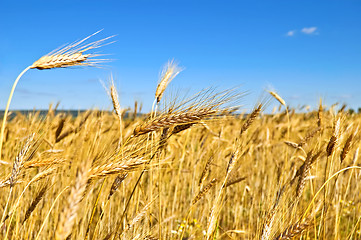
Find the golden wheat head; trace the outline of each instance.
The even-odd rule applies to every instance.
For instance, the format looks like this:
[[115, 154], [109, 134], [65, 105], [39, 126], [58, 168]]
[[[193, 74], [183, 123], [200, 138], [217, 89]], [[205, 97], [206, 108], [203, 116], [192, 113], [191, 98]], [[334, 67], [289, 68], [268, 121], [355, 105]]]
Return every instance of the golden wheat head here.
[[84, 42], [99, 32], [99, 31], [81, 40], [74, 43], [68, 45], [64, 47], [53, 51], [34, 62], [30, 67], [32, 69], [36, 68], [40, 70], [58, 68], [63, 68], [75, 66], [95, 66], [100, 63], [108, 60], [106, 59], [96, 59], [93, 57], [101, 56], [100, 54], [90, 53], [86, 53], [87, 51], [99, 48], [109, 43], [104, 42], [113, 36], [109, 37], [94, 42], [88, 43]]
[[282, 105], [286, 107], [286, 103], [282, 97], [277, 94], [277, 93], [273, 91], [269, 91], [270, 94]]
[[162, 97], [165, 90], [168, 85], [182, 70], [173, 60], [167, 63], [164, 68], [161, 75], [160, 81], [157, 87], [155, 94], [156, 100], [157, 98], [157, 103], [159, 103]]

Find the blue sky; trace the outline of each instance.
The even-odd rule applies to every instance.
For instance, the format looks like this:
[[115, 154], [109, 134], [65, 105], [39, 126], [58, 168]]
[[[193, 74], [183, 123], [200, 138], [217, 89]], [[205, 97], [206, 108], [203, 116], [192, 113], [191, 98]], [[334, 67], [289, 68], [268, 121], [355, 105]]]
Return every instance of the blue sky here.
[[161, 69], [168, 60], [174, 58], [185, 69], [170, 84], [168, 92], [198, 91], [209, 86], [214, 86], [223, 89], [241, 85], [241, 90], [249, 92], [242, 102], [246, 109], [252, 108], [265, 89], [273, 88], [292, 106], [307, 104], [315, 107], [321, 97], [329, 105], [337, 102], [346, 103], [353, 108], [361, 107], [361, 1], [355, 1], [226, 1], [77, 1], [10, 1], [2, 0], [0, 6], [0, 108], [4, 109], [13, 81], [21, 71], [43, 55], [60, 46], [88, 36], [100, 29], [105, 29], [92, 40], [96, 40], [116, 34], [115, 43], [100, 49], [104, 53], [109, 53], [114, 60], [103, 69], [93, 68], [61, 69], [41, 71], [32, 69], [26, 73], [19, 83], [11, 105], [11, 109], [46, 109], [49, 103], [60, 101], [61, 109], [81, 109], [90, 108], [111, 109], [111, 103], [99, 80], [107, 81], [112, 72], [124, 107], [133, 105], [135, 100], [142, 102], [145, 110], [150, 110]]

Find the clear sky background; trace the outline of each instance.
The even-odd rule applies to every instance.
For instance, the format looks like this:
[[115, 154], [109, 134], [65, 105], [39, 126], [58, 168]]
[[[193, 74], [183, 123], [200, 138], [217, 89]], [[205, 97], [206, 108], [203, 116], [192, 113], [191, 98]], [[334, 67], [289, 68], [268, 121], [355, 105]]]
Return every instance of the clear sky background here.
[[142, 102], [145, 110], [150, 110], [161, 69], [168, 60], [175, 58], [184, 69], [174, 80], [166, 91], [175, 92], [190, 91], [195, 92], [212, 85], [224, 89], [240, 85], [242, 90], [250, 93], [242, 99], [246, 109], [252, 108], [264, 89], [273, 88], [293, 107], [306, 104], [316, 107], [321, 96], [328, 105], [338, 102], [356, 109], [361, 106], [361, 1], [332, 0], [318, 1], [227, 1], [96, 1], [14, 1], [0, 0], [0, 109], [4, 109], [13, 81], [21, 71], [43, 55], [60, 46], [83, 38], [101, 29], [105, 30], [91, 39], [96, 40], [116, 34], [115, 43], [100, 49], [104, 53], [109, 53], [115, 61], [108, 63], [105, 69], [90, 68], [60, 69], [43, 71], [29, 70], [20, 81], [11, 105], [11, 109], [46, 109], [49, 103], [60, 101], [60, 109], [81, 109], [90, 108], [111, 109], [111, 102], [98, 80], [107, 81], [112, 72], [124, 107], [133, 105], [135, 100]]

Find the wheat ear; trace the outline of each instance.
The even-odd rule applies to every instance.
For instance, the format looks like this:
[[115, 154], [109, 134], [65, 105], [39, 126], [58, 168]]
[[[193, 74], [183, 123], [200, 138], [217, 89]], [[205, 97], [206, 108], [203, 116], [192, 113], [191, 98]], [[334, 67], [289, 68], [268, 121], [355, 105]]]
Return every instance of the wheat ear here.
[[124, 180], [127, 177], [128, 173], [126, 172], [124, 173], [123, 173], [117, 176], [112, 185], [108, 196], [108, 200], [110, 199], [112, 195], [116, 192], [120, 185]]
[[168, 85], [182, 70], [183, 69], [179, 68], [177, 64], [172, 60], [173, 61], [170, 61], [164, 66], [159, 83], [158, 84], [155, 94], [155, 97], [158, 105], [162, 97], [164, 92]]
[[170, 127], [175, 125], [179, 125], [191, 123], [195, 123], [205, 118], [216, 114], [218, 110], [214, 110], [211, 108], [202, 108], [198, 109], [178, 112], [162, 115], [151, 120], [142, 125], [138, 126], [134, 129], [134, 136], [137, 136], [145, 134], [149, 132], [155, 131], [161, 128], [165, 128]]
[[276, 237], [275, 236], [274, 240], [288, 240], [293, 239], [298, 236], [302, 234], [302, 232], [311, 226], [312, 225], [308, 222], [302, 223], [298, 222], [288, 227], [281, 233]]
[[10, 183], [10, 187], [13, 187], [14, 185], [17, 180], [18, 175], [20, 172], [23, 166], [25, 161], [25, 157], [29, 150], [33, 142], [34, 136], [34, 134], [31, 134], [24, 145], [21, 150], [16, 157], [14, 162], [12, 171], [11, 175], [9, 179]]
[[199, 181], [199, 186], [202, 186], [202, 184], [207, 177], [208, 176], [210, 167], [213, 160], [213, 156], [211, 157], [210, 157], [205, 165], [205, 166], [201, 174]]
[[196, 195], [192, 201], [192, 205], [195, 205], [212, 187], [217, 183], [217, 179], [215, 178], [213, 179], [212, 179], [210, 183], [209, 183]]
[[286, 107], [286, 103], [285, 102], [277, 93], [273, 91], [269, 91], [269, 92], [279, 103], [285, 107]]
[[25, 215], [23, 222], [23, 223], [29, 218], [31, 214], [35, 209], [38, 204], [44, 196], [46, 191], [47, 191], [48, 187], [46, 184], [45, 186], [41, 188], [39, 192], [38, 192], [36, 196], [31, 203], [26, 212]]
[[55, 50], [35, 61], [30, 67], [32, 69], [36, 68], [40, 70], [58, 68], [64, 68], [74, 66], [95, 66], [99, 63], [109, 60], [106, 59], [94, 59], [94, 57], [100, 56], [99, 54], [85, 53], [90, 50], [96, 49], [106, 45], [105, 41], [111, 38], [112, 36], [93, 42], [86, 44], [84, 44], [85, 41], [99, 32], [99, 31], [79, 41], [72, 44], [66, 46], [58, 50]]
[[[5, 218], [7, 209], [10, 199], [12, 193], [13, 187], [17, 181], [18, 176], [20, 172], [23, 167], [24, 161], [26, 161], [25, 157], [29, 151], [33, 143], [34, 134], [33, 134], [28, 137], [26, 142], [16, 157], [13, 165], [12, 172], [8, 180], [2, 181], [0, 184], [0, 188], [6, 186], [7, 184], [10, 185], [10, 190], [8, 195], [8, 199], [6, 203], [0, 223], [4, 223], [3, 222]], [[31, 154], [30, 158], [34, 155], [35, 151]]]
[[134, 170], [138, 168], [145, 163], [147, 162], [141, 158], [131, 158], [131, 159], [124, 161], [120, 162], [118, 161], [114, 162], [106, 163], [102, 165], [92, 167], [89, 171], [89, 179], [91, 180], [102, 177], [114, 174], [122, 174]]
[[332, 135], [326, 148], [327, 155], [328, 157], [332, 154], [334, 149], [337, 144], [340, 133], [340, 117], [336, 122], [334, 126], [334, 130]]
[[231, 179], [228, 181], [227, 182], [225, 186], [226, 187], [228, 187], [232, 185], [240, 182], [246, 179], [246, 177], [239, 177], [237, 178]]
[[286, 145], [291, 147], [297, 149], [299, 148], [299, 144], [289, 141], [284, 141], [284, 142]]
[[119, 137], [118, 148], [121, 146], [123, 138], [123, 125], [122, 116], [125, 111], [126, 110], [121, 109], [119, 99], [118, 93], [114, 84], [113, 78], [111, 75], [111, 79], [110, 90], [109, 94], [111, 98], [114, 110], [118, 118], [119, 122]]
[[277, 206], [274, 206], [270, 212], [266, 215], [265, 221], [263, 225], [262, 234], [260, 238], [262, 240], [266, 240], [270, 239], [271, 234], [273, 227], [274, 222], [276, 213], [277, 211]]
[[303, 164], [300, 169], [300, 173], [296, 189], [296, 198], [297, 200], [300, 198], [304, 188], [305, 186], [307, 176], [308, 177], [310, 170], [312, 162], [312, 155], [313, 151], [311, 150], [307, 155], [305, 162]]
[[317, 128], [307, 134], [298, 144], [298, 146], [299, 148], [304, 146], [307, 142], [317, 134], [321, 129], [320, 127]]
[[343, 162], [352, 146], [352, 143], [355, 136], [357, 135], [358, 129], [356, 129], [347, 139], [341, 153], [340, 158], [341, 163]]
[[144, 207], [132, 220], [128, 225], [126, 229], [123, 231], [121, 235], [123, 236], [125, 234], [130, 230], [140, 221], [141, 221], [146, 214], [148, 210], [153, 203], [157, 198], [156, 196], [153, 200], [146, 205]]
[[320, 99], [319, 108], [317, 113], [318, 117], [317, 121], [318, 127], [322, 127], [323, 123], [323, 112], [322, 99]]
[[262, 104], [259, 104], [257, 108], [255, 108], [249, 116], [246, 121], [242, 126], [240, 134], [241, 135], [251, 126], [254, 121], [258, 116], [260, 113], [262, 109]]
[[113, 107], [119, 119], [120, 123], [122, 122], [122, 110], [120, 106], [118, 95], [117, 91], [114, 85], [113, 78], [111, 83], [110, 90], [110, 94], [112, 101]]
[[64, 208], [62, 214], [61, 212], [60, 218], [55, 234], [55, 239], [60, 240], [65, 239], [71, 235], [73, 226], [74, 226], [79, 208], [80, 208], [80, 203], [83, 199], [87, 184], [88, 180], [88, 175], [86, 170], [82, 169], [78, 169], [76, 179], [69, 196], [67, 204]]

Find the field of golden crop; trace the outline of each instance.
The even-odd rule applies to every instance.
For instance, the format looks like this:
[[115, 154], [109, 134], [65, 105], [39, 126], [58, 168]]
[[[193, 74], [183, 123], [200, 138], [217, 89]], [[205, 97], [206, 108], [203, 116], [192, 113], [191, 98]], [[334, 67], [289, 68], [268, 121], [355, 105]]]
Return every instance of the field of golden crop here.
[[[91, 66], [98, 61], [88, 59], [94, 56], [83, 52], [98, 47], [105, 39], [82, 46], [82, 41], [42, 57], [22, 72], [16, 80], [10, 95], [2, 122], [0, 142], [0, 239], [213, 239], [361, 239], [361, 188], [359, 184], [361, 168], [359, 158], [361, 116], [341, 109], [327, 108], [320, 103], [318, 108], [311, 112], [297, 113], [276, 93], [272, 92], [248, 114], [239, 114], [237, 104], [242, 95], [235, 89], [218, 92], [213, 89], [207, 89], [190, 98], [161, 99], [168, 84], [180, 71], [176, 64], [169, 62], [166, 66], [157, 88], [152, 111], [146, 114], [137, 114], [140, 110], [136, 103], [133, 109], [122, 109], [119, 103], [117, 91], [112, 81], [108, 91], [115, 112], [91, 110], [79, 113], [76, 117], [68, 113], [59, 112], [51, 105], [45, 115], [35, 111], [28, 114], [8, 113], [12, 95], [20, 78], [27, 70], [61, 68], [72, 66]], [[272, 102], [280, 105], [280, 109], [272, 114], [265, 114], [265, 108]]]
[[[359, 140], [358, 129], [361, 117], [331, 110], [298, 114], [291, 111], [288, 118], [285, 111], [271, 115], [247, 116], [219, 116], [210, 120], [192, 121], [192, 126], [169, 124], [154, 131], [136, 136], [134, 130], [154, 121], [129, 113], [129, 117], [123, 120], [121, 128], [117, 115], [108, 112], [90, 111], [75, 117], [62, 113], [56, 114], [51, 107], [48, 114], [42, 117], [36, 112], [27, 115], [17, 114], [7, 123], [1, 167], [1, 239], [64, 239], [70, 236], [74, 239], [202, 239], [291, 239], [293, 235], [303, 239], [359, 239], [361, 235], [360, 218], [361, 214], [360, 169], [358, 158]], [[171, 117], [173, 113], [166, 113], [152, 119]]]

